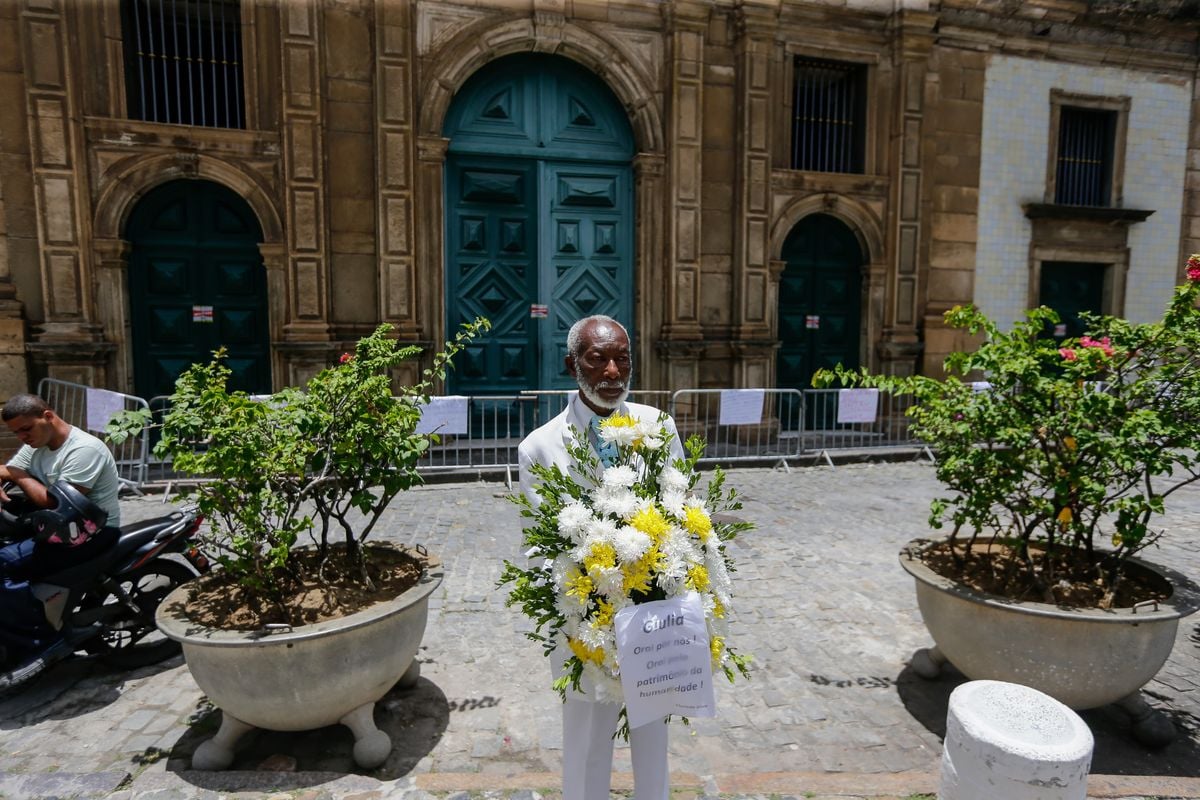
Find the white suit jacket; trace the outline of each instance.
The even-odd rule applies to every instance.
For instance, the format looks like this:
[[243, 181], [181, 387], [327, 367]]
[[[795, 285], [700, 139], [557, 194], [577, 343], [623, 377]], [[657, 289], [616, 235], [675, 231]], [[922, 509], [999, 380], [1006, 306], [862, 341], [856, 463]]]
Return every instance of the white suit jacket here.
[[[563, 412], [528, 435], [518, 447], [519, 479], [521, 490], [535, 507], [540, 505], [540, 498], [536, 493], [537, 480], [530, 468], [532, 464], [537, 463], [548, 467], [556, 465], [579, 481], [581, 477], [575, 469], [566, 447], [574, 440], [571, 429], [572, 425], [586, 436], [586, 430], [594, 413], [576, 394], [571, 398]], [[633, 403], [623, 403], [615, 413], [631, 416], [639, 420], [657, 421], [661, 411], [650, 406]], [[672, 437], [669, 447], [673, 459], [685, 457], [673, 419], [668, 416], [664, 425]]]

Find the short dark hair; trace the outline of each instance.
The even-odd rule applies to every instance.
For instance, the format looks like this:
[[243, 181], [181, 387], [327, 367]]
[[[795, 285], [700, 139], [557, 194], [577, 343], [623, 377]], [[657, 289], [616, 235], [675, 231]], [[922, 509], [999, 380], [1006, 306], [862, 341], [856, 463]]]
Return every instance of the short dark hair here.
[[38, 417], [51, 409], [44, 399], [37, 395], [24, 393], [15, 395], [8, 400], [0, 410], [0, 419], [7, 421], [25, 416]]

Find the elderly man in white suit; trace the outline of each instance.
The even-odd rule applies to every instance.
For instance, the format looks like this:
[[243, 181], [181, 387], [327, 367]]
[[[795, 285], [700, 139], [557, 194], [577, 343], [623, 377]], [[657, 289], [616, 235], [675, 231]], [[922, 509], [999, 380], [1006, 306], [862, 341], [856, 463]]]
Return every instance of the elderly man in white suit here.
[[[608, 316], [597, 315], [578, 320], [569, 331], [565, 364], [568, 373], [574, 376], [580, 389], [562, 413], [528, 435], [518, 448], [520, 485], [523, 492], [535, 506], [540, 503], [531, 464], [557, 465], [567, 472], [573, 465], [566, 446], [573, 441], [572, 427], [588, 438], [603, 462], [605, 456], [596, 433], [599, 421], [615, 412], [656, 422], [661, 411], [648, 406], [626, 402], [632, 366], [629, 337], [623, 326]], [[563, 800], [609, 800], [614, 736], [620, 711], [619, 704], [599, 701], [585, 677], [578, 693], [568, 688], [563, 713]], [[668, 800], [669, 784], [667, 757], [668, 726], [661, 720], [630, 730], [630, 745], [635, 787], [635, 800]], [[666, 427], [673, 436], [670, 446], [673, 458], [684, 457], [673, 420], [667, 418]], [[554, 658], [555, 677], [561, 675], [565, 656]]]

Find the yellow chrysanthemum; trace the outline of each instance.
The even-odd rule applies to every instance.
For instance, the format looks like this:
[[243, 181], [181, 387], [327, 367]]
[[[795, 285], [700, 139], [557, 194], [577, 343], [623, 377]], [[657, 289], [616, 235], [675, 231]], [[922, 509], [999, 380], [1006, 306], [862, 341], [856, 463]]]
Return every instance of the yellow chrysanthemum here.
[[724, 650], [724, 638], [720, 636], [713, 636], [710, 641], [710, 651], [713, 663], [715, 664], [719, 664]]
[[614, 427], [631, 427], [635, 426], [637, 421], [633, 416], [617, 414], [613, 413], [600, 422], [601, 428]]
[[602, 665], [604, 661], [605, 655], [603, 648], [591, 648], [581, 641], [573, 638], [568, 638], [568, 643], [575, 656], [585, 663], [589, 661], [598, 665]]
[[598, 626], [606, 626], [612, 623], [615, 613], [614, 606], [609, 602], [602, 600], [597, 600], [597, 609], [593, 617], [594, 622]]
[[623, 588], [626, 594], [635, 591], [646, 593], [650, 591], [651, 572], [658, 564], [660, 556], [657, 550], [651, 549], [636, 561], [622, 565], [623, 581]]
[[593, 581], [588, 576], [581, 573], [577, 573], [567, 579], [567, 596], [573, 596], [578, 599], [581, 605], [586, 605], [589, 597], [594, 587]]
[[648, 536], [656, 546], [662, 542], [669, 530], [669, 524], [658, 509], [654, 506], [648, 506], [635, 513], [629, 522], [630, 525]]
[[705, 591], [708, 587], [710, 582], [707, 570], [703, 565], [695, 564], [688, 568], [686, 582], [687, 585], [699, 592]]
[[594, 574], [596, 570], [611, 568], [616, 565], [616, 552], [614, 546], [605, 542], [598, 542], [593, 544], [588, 553], [583, 560], [584, 567], [589, 574]]
[[725, 608], [719, 599], [714, 598], [713, 605], [713, 616], [718, 619], [725, 619]]
[[707, 542], [712, 532], [712, 524], [711, 519], [707, 513], [701, 508], [694, 506], [688, 506], [685, 510], [683, 523], [686, 530], [699, 537], [702, 542]]

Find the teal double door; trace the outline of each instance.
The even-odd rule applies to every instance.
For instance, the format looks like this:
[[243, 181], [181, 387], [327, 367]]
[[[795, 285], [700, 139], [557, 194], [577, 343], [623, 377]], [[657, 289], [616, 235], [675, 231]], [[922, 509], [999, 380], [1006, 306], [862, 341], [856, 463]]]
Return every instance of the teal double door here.
[[449, 336], [463, 323], [481, 315], [491, 319], [492, 331], [461, 354], [449, 379], [450, 391], [466, 394], [514, 394], [523, 390], [573, 388], [574, 380], [563, 370], [567, 331], [578, 318], [603, 313], [619, 320], [633, 332], [633, 236], [632, 135], [624, 112], [609, 90], [593, 75], [570, 61], [552, 56], [526, 55], [498, 60], [466, 83], [452, 104], [444, 131], [451, 142], [446, 167], [446, 297]]

